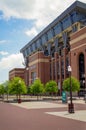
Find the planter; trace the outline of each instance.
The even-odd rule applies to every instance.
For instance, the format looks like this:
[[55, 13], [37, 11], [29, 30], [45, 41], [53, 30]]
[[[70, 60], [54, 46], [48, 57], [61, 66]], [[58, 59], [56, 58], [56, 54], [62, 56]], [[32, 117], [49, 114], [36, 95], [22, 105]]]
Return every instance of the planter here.
[[70, 113], [74, 113], [74, 104], [73, 103], [71, 104], [72, 103], [68, 104], [68, 112]]
[[18, 103], [21, 103], [21, 99], [18, 99]]

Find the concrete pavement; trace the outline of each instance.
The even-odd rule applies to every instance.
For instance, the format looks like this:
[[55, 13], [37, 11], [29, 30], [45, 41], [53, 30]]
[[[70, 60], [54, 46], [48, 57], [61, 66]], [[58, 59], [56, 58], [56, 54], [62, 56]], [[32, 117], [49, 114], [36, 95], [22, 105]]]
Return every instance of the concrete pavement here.
[[60, 101], [46, 101], [24, 102], [20, 103], [22, 104], [15, 103], [9, 104], [11, 103], [0, 103], [0, 130], [86, 130], [86, 105], [81, 98], [79, 102], [79, 100], [75, 101], [74, 102], [75, 113], [74, 114], [70, 114], [67, 112], [68, 106], [68, 104], [62, 104], [62, 102]]
[[29, 102], [15, 103], [10, 103], [13, 105], [24, 108], [29, 109], [35, 109], [48, 108], [57, 108], [66, 107], [68, 105], [64, 104], [65, 105], [61, 104], [57, 104], [56, 102], [52, 103], [53, 102], [40, 101], [31, 101], [33, 102]]
[[[36, 101], [34, 102], [23, 102], [19, 104], [17, 103], [12, 103], [12, 105], [13, 105], [24, 108], [29, 109], [36, 109], [51, 108], [63, 108], [69, 106], [67, 104], [63, 104], [62, 101], [57, 101], [59, 102], [55, 101], [52, 103], [53, 102], [49, 102], [39, 101], [40, 102]], [[63, 117], [72, 119], [86, 122], [86, 110], [78, 110], [78, 112], [75, 108], [75, 112], [72, 114], [68, 113], [68, 111], [56, 112], [46, 112], [47, 114], [51, 114], [51, 115]], [[73, 103], [76, 104], [81, 104], [82, 106], [82, 104], [86, 106], [86, 104], [84, 100], [82, 99], [77, 99], [79, 100], [74, 100]], [[70, 102], [69, 100], [68, 102]]]

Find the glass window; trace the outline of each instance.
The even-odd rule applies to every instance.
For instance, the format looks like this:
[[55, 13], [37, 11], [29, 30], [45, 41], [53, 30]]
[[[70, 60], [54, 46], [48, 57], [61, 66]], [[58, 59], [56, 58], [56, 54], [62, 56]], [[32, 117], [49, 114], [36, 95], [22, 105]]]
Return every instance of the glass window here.
[[31, 48], [29, 46], [29, 54], [31, 54]]
[[32, 84], [36, 78], [36, 72], [32, 72], [31, 74]]
[[42, 44], [46, 43], [46, 38], [44, 34], [42, 37]]
[[37, 41], [35, 44], [35, 48], [37, 49]]
[[32, 46], [34, 52], [35, 50], [35, 44], [33, 42]]
[[49, 40], [54, 37], [53, 36], [53, 35], [51, 30], [49, 31], [48, 32], [48, 38]]
[[39, 48], [41, 46], [40, 41], [41, 40], [37, 40], [37, 48]]
[[77, 22], [77, 14], [75, 10], [74, 13], [73, 11], [71, 15], [72, 21], [73, 23]]
[[70, 19], [71, 18], [67, 17], [62, 21], [63, 23], [63, 28], [64, 30], [68, 27], [70, 26]]
[[55, 36], [56, 35], [58, 34], [61, 33], [61, 24], [60, 23], [58, 24], [54, 27]]

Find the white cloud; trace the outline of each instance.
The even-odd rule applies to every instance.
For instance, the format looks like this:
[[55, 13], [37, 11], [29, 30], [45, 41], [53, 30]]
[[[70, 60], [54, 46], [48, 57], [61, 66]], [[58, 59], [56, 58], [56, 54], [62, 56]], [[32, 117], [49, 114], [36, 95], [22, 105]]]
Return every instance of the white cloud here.
[[[35, 26], [38, 28], [46, 26], [48, 24], [55, 18], [75, 1], [77, 0], [66, 0], [63, 2], [60, 1], [62, 0], [53, 0], [55, 1], [49, 0], [40, 0], [42, 1], [38, 0], [16, 0], [14, 1], [10, 0], [8, 1], [4, 0], [0, 0], [0, 10], [4, 11], [3, 12], [3, 18], [8, 19], [12, 17], [24, 19], [31, 19], [36, 21]], [[81, 1], [86, 3], [86, 0], [81, 0]]]
[[22, 67], [23, 65], [22, 64], [23, 58], [22, 54], [18, 53], [19, 54], [13, 54], [1, 59], [0, 64], [0, 68], [3, 69], [10, 69], [18, 67]]
[[24, 67], [22, 63], [23, 59], [23, 58], [22, 54], [18, 53], [19, 54], [13, 54], [1, 59], [0, 62], [0, 82], [4, 82], [4, 81], [9, 79], [9, 75], [8, 77], [9, 74], [9, 71], [14, 68], [19, 68], [17, 67], [22, 68]]
[[30, 29], [32, 30], [28, 30], [24, 33], [30, 37], [33, 37], [37, 35], [38, 33], [35, 27], [34, 27], [32, 28]]
[[9, 53], [8, 52], [0, 51], [0, 54], [4, 56], [4, 55], [8, 55]]

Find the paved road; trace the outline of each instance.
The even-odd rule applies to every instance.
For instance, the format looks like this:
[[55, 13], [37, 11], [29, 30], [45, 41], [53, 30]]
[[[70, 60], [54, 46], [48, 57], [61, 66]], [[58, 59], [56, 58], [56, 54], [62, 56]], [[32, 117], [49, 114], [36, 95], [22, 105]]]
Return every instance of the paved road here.
[[[86, 130], [86, 122], [81, 121], [77, 120], [70, 119], [62, 117], [56, 116], [50, 115], [52, 114], [48, 114], [45, 112], [56, 112], [67, 111], [67, 107], [64, 107], [65, 105], [63, 107], [51, 108], [32, 109], [28, 109], [20, 107], [7, 103], [0, 103], [0, 130]], [[86, 110], [86, 105], [84, 104], [80, 105], [82, 104], [75, 104], [75, 111], [80, 110]]]

